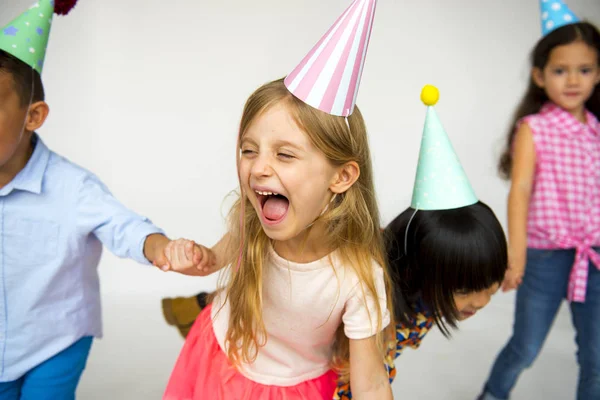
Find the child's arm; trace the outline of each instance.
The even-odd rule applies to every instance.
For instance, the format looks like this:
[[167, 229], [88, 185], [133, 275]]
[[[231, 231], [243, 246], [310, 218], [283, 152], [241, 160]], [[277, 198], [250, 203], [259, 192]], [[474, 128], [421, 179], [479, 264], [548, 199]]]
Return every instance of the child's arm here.
[[377, 344], [378, 335], [386, 336], [385, 332], [377, 333], [389, 326], [391, 318], [390, 312], [387, 308], [387, 299], [384, 272], [382, 268], [374, 264], [373, 274], [376, 294], [376, 298], [370, 294], [365, 293], [362, 283], [357, 282], [347, 300], [342, 318], [344, 325], [344, 333], [349, 340], [350, 372], [350, 386], [352, 393], [352, 398], [360, 400], [365, 399], [393, 399], [388, 375], [384, 362], [384, 354]]
[[[120, 257], [131, 258], [141, 263], [150, 264], [168, 269], [169, 261], [166, 252], [167, 247], [171, 241], [164, 234], [162, 230], [154, 225], [150, 220], [135, 213], [127, 208], [116, 199], [109, 190], [95, 175], [88, 173], [82, 179], [77, 189], [79, 194], [76, 211], [77, 223], [83, 233], [95, 235], [111, 252]], [[200, 259], [203, 252], [194, 253], [193, 241], [179, 239], [191, 249], [190, 258], [195, 262], [194, 267], [199, 268], [205, 266], [211, 258], [206, 256], [202, 264]]]
[[522, 123], [515, 134], [513, 149], [513, 162], [511, 174], [511, 186], [508, 201], [508, 220], [509, 266], [502, 287], [504, 291], [515, 289], [520, 285], [525, 270], [527, 246], [527, 222], [529, 202], [533, 184], [536, 160], [535, 147], [531, 130], [526, 123]]
[[352, 398], [358, 400], [368, 399], [381, 400], [393, 399], [391, 387], [386, 369], [376, 342], [376, 335], [368, 338], [356, 340], [350, 338], [350, 386], [352, 389]]
[[208, 273], [216, 272], [226, 266], [231, 262], [230, 258], [232, 253], [232, 248], [231, 235], [227, 232], [211, 249], [214, 254], [215, 258], [215, 264], [213, 270]]
[[148, 219], [134, 212], [126, 207], [115, 198], [107, 187], [94, 175], [86, 172], [76, 188], [78, 192], [78, 200], [74, 210], [78, 228], [82, 234], [93, 235], [116, 256], [124, 258], [130, 258], [140, 263], [147, 264], [165, 261], [163, 255], [164, 249], [169, 240], [161, 229], [156, 226]]

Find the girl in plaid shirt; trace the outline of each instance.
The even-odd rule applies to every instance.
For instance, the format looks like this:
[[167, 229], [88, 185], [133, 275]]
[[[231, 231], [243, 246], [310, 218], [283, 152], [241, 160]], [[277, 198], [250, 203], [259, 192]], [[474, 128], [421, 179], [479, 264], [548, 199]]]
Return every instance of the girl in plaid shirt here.
[[599, 80], [600, 35], [596, 27], [588, 23], [578, 21], [565, 5], [558, 2], [544, 2], [549, 8], [542, 13], [545, 35], [535, 46], [532, 56], [532, 71], [529, 87], [517, 111], [508, 139], [507, 147], [499, 165], [500, 172], [512, 181], [508, 202], [509, 268], [503, 283], [504, 292], [517, 288], [514, 329], [512, 337], [497, 358], [480, 399], [490, 400], [507, 399], [521, 372], [532, 364], [541, 348], [563, 299], [569, 300], [578, 348], [577, 357], [580, 367], [577, 400], [600, 399], [600, 269], [600, 187], [600, 103]]

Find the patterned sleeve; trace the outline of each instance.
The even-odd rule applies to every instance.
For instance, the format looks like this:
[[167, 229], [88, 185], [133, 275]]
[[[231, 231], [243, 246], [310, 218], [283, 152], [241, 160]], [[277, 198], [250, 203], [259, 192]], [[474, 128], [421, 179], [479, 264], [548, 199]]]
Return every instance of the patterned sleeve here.
[[[416, 349], [420, 346], [421, 342], [432, 326], [434, 322], [433, 316], [427, 311], [417, 307], [417, 313], [416, 317], [413, 321], [412, 327], [408, 328], [401, 324], [396, 324], [396, 343], [395, 347], [390, 347], [389, 351], [384, 361], [391, 384], [396, 376], [395, 360], [407, 346]], [[336, 393], [334, 395], [333, 400], [348, 400], [352, 399], [352, 395], [349, 383], [338, 382]]]

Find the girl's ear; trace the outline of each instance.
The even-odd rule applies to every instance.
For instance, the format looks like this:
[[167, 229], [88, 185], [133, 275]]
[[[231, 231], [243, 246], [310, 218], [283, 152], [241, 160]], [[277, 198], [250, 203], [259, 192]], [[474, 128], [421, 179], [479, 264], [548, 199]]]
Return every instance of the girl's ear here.
[[531, 72], [532, 79], [533, 81], [538, 87], [543, 89], [545, 85], [544, 79], [543, 72], [540, 68], [534, 67]]
[[333, 193], [340, 194], [346, 192], [358, 179], [360, 175], [360, 168], [356, 162], [350, 161], [340, 167], [334, 177], [330, 189]]

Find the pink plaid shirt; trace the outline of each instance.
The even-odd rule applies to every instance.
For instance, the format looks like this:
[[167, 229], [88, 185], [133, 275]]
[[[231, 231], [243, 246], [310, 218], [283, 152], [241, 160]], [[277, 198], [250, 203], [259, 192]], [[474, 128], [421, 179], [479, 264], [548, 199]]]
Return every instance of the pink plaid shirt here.
[[528, 247], [542, 249], [576, 249], [575, 262], [571, 271], [567, 295], [568, 301], [585, 302], [588, 272], [590, 260], [600, 269], [600, 256], [592, 247], [600, 246], [600, 124], [594, 115], [587, 111], [587, 124], [582, 124], [569, 113], [553, 104], [547, 103], [539, 113], [523, 118], [533, 132], [536, 154], [536, 168], [528, 215]]

